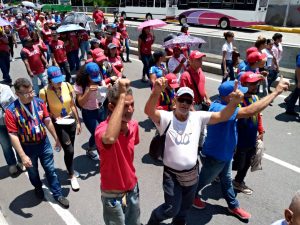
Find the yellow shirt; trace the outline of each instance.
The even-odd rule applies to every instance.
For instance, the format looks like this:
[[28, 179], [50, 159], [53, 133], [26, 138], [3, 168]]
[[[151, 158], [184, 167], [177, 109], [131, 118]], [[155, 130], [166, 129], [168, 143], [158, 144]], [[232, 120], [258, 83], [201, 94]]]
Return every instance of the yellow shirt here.
[[[56, 117], [61, 117], [61, 113], [63, 108], [65, 108], [68, 115], [72, 115], [71, 105], [71, 101], [73, 101], [72, 97], [74, 91], [72, 85], [66, 82], [62, 82], [61, 88], [62, 89], [57, 91], [57, 95], [55, 92], [50, 86], [48, 86], [40, 90], [39, 97], [47, 103], [50, 113]], [[58, 97], [62, 96], [63, 104]]]

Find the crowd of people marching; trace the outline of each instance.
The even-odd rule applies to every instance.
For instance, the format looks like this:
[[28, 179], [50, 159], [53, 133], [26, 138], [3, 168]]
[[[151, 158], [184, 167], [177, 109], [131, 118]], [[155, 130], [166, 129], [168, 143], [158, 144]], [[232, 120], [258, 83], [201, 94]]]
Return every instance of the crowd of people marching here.
[[[44, 199], [44, 194], [38, 170], [38, 159], [43, 167], [51, 191], [55, 200], [65, 208], [69, 208], [69, 200], [62, 194], [61, 186], [55, 171], [52, 148], [46, 132], [47, 129], [55, 141], [54, 147], [56, 151], [64, 150], [64, 160], [69, 177], [72, 190], [79, 191], [78, 173], [74, 169], [75, 138], [82, 130], [81, 119], [90, 133], [86, 155], [94, 160], [100, 160], [101, 188], [101, 196], [103, 204], [103, 216], [106, 224], [131, 225], [140, 225], [139, 187], [133, 163], [135, 145], [140, 141], [137, 121], [132, 119], [134, 111], [134, 96], [129, 81], [123, 73], [125, 62], [131, 62], [129, 52], [129, 37], [122, 16], [112, 24], [108, 24], [101, 10], [96, 8], [93, 14], [93, 19], [97, 28], [94, 32], [94, 39], [87, 29], [60, 33], [56, 31], [64, 20], [65, 14], [39, 12], [29, 9], [23, 14], [12, 15], [7, 11], [1, 16], [13, 25], [5, 26], [0, 33], [0, 62], [3, 79], [0, 89], [0, 128], [1, 144], [10, 174], [27, 170], [37, 198]], [[251, 219], [250, 213], [241, 208], [235, 194], [234, 189], [251, 196], [253, 190], [245, 184], [246, 175], [251, 166], [254, 171], [260, 168], [261, 154], [258, 150], [258, 144], [262, 144], [264, 132], [261, 111], [271, 104], [275, 98], [289, 87], [289, 83], [281, 78], [275, 89], [271, 90], [272, 83], [276, 80], [280, 71], [280, 60], [282, 56], [282, 35], [277, 33], [270, 39], [259, 37], [254, 46], [247, 49], [245, 60], [240, 60], [238, 50], [233, 46], [234, 32], [224, 32], [225, 42], [222, 48], [222, 62], [223, 80], [218, 89], [219, 97], [216, 101], [212, 102], [206, 90], [205, 75], [202, 70], [202, 62], [205, 54], [186, 45], [180, 45], [152, 52], [155, 37], [151, 27], [144, 27], [138, 39], [138, 56], [144, 65], [140, 81], [150, 83], [150, 96], [145, 105], [145, 114], [155, 123], [159, 136], [155, 137], [159, 146], [150, 153], [156, 160], [161, 159], [164, 166], [163, 181], [164, 203], [153, 210], [147, 225], [158, 225], [161, 221], [171, 218], [174, 225], [185, 225], [188, 211], [192, 206], [198, 209], [204, 209], [206, 204], [201, 197], [201, 190], [208, 184], [215, 180], [219, 181], [230, 213], [243, 220]], [[15, 94], [11, 91], [12, 79], [9, 66], [15, 60], [14, 49], [19, 38], [22, 46], [21, 57], [28, 74], [16, 79], [13, 84]], [[300, 86], [287, 99], [287, 113], [296, 115], [294, 107], [298, 97]], [[188, 25], [184, 24], [179, 35], [189, 36]], [[231, 178], [232, 169], [237, 170], [235, 178]], [[300, 71], [300, 57], [297, 57], [297, 67]], [[76, 72], [76, 80], [71, 78]], [[80, 23], [83, 28], [87, 25]], [[40, 90], [39, 80], [42, 86]]]

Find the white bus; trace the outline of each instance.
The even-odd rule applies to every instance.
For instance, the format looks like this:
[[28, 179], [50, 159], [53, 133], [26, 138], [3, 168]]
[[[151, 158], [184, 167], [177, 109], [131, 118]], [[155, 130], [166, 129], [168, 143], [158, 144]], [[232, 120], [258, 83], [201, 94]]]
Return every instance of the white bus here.
[[264, 24], [269, 0], [120, 0], [119, 11], [124, 18], [139, 18], [150, 19], [154, 18], [161, 19], [168, 19], [177, 18], [181, 24], [186, 23], [191, 24], [208, 25], [219, 26], [224, 29], [231, 27], [245, 27], [257, 24]]

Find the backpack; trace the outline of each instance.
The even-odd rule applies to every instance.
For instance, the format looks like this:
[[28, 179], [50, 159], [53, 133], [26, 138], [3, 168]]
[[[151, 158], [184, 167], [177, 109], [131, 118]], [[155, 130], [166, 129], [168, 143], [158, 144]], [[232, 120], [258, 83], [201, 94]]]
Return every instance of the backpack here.
[[149, 149], [149, 154], [152, 158], [156, 160], [160, 159], [164, 159], [163, 158], [164, 153], [165, 145], [166, 134], [170, 126], [171, 122], [171, 119], [170, 121], [167, 126], [167, 127], [162, 135], [156, 134], [151, 141]]

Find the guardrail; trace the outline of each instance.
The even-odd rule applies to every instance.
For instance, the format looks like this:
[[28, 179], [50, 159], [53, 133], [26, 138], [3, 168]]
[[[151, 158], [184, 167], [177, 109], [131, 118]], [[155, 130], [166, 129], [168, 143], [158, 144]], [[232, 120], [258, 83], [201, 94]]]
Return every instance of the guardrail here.
[[[94, 10], [95, 9], [94, 6], [72, 6], [73, 11], [80, 12], [91, 12], [91, 14]], [[114, 12], [118, 10], [118, 7], [99, 7], [99, 9], [103, 11], [105, 13], [113, 14]]]

